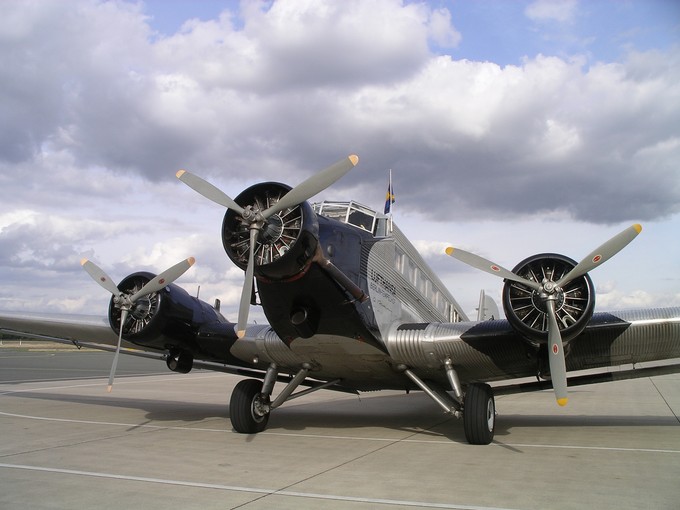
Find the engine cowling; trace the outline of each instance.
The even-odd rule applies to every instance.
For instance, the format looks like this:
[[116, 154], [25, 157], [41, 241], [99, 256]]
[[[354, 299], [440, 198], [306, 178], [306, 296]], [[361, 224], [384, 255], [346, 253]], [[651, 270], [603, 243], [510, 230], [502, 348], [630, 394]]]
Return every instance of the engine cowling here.
[[[187, 360], [200, 354], [202, 359], [224, 361], [228, 348], [225, 344], [233, 343], [236, 339], [234, 324], [228, 321], [210, 305], [189, 294], [182, 288], [172, 283], [159, 290], [137, 299], [131, 308], [122, 330], [124, 339], [129, 342], [169, 353], [177, 363], [177, 368], [167, 365], [175, 371], [188, 371], [191, 367]], [[118, 286], [119, 290], [126, 294], [133, 294], [156, 276], [148, 272], [136, 272], [123, 279]], [[121, 310], [111, 298], [108, 311], [109, 323], [116, 335], [120, 331]]]
[[[318, 245], [318, 221], [311, 207], [306, 201], [293, 207], [287, 208], [267, 219], [259, 230], [255, 251], [255, 275], [272, 280], [283, 280], [292, 278], [305, 270], [311, 262]], [[225, 214], [222, 227], [222, 239], [224, 248], [228, 256], [238, 267], [245, 270], [248, 264], [249, 250], [250, 224], [244, 221], [239, 214], [229, 209]], [[235, 202], [245, 209], [250, 208], [253, 212], [263, 211], [275, 204], [293, 188], [281, 183], [268, 182], [252, 186], [236, 197]]]
[[[520, 333], [530, 342], [535, 345], [545, 344], [548, 340], [548, 319], [546, 311], [546, 295], [519, 283], [506, 281], [503, 290], [503, 305], [506, 317], [514, 329]], [[555, 306], [558, 325], [565, 344], [583, 331], [593, 314], [595, 303], [595, 291], [591, 278], [586, 274], [565, 285], [561, 292], [555, 293]], [[578, 264], [572, 258], [557, 254], [548, 253], [535, 255], [524, 260], [515, 267], [512, 272], [527, 279], [540, 283], [546, 280], [556, 282]]]

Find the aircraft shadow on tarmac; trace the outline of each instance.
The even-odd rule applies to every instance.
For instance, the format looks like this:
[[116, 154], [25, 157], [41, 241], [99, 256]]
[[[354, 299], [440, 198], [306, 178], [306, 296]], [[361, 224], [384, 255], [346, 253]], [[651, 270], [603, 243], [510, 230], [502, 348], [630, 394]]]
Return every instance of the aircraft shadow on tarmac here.
[[[65, 402], [95, 406], [128, 409], [138, 409], [146, 412], [146, 418], [153, 421], [174, 421], [195, 422], [216, 417], [228, 419], [228, 406], [218, 404], [200, 403], [183, 401], [142, 399], [118, 396], [114, 394], [110, 395], [104, 394], [102, 396], [58, 394], [53, 392], [25, 391], [18, 393], [8, 393], [0, 397], [5, 399], [13, 397]], [[90, 419], [96, 422], [96, 418], [83, 418], [84, 420]]]
[[[306, 403], [287, 404], [273, 412], [267, 430], [273, 433], [277, 430], [302, 431], [313, 428], [333, 429], [387, 428], [440, 437], [444, 436], [454, 441], [465, 441], [461, 423], [459, 427], [455, 418], [439, 412], [424, 394], [374, 396]], [[125, 409], [138, 409], [145, 412], [146, 423], [171, 421], [196, 422], [214, 418], [225, 419], [225, 431], [230, 429], [228, 404], [215, 404], [164, 399], [160, 400], [133, 398], [116, 395], [114, 390], [113, 395], [78, 395], [39, 391], [25, 391], [5, 394], [0, 398], [16, 398], [67, 402], [76, 404]], [[84, 420], [98, 421], [84, 413]], [[429, 430], [436, 427], [437, 431]]]
[[[338, 435], [343, 430], [383, 428], [448, 439], [455, 442], [466, 443], [462, 421], [440, 412], [423, 393], [415, 392], [408, 395], [363, 396], [355, 398], [287, 404], [273, 412], [268, 427], [268, 432], [285, 431], [304, 431], [312, 429], [338, 430]], [[117, 395], [100, 396], [59, 394], [53, 392], [27, 391], [4, 394], [2, 398], [18, 397], [124, 409], [138, 409], [145, 412], [146, 423], [176, 421], [195, 423], [214, 418], [223, 418], [225, 431], [230, 430], [228, 404], [132, 398]], [[513, 428], [598, 427], [678, 426], [678, 421], [674, 416], [594, 415], [532, 415], [528, 409], [526, 414], [500, 414], [496, 422], [496, 436], [510, 436]], [[82, 419], [98, 420], [86, 416]], [[243, 436], [251, 441], [253, 436]]]

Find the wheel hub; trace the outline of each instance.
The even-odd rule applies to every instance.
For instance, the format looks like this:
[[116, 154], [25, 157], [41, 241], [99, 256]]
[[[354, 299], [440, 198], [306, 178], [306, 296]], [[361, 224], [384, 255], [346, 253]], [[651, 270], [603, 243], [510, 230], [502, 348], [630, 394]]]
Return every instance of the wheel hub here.
[[253, 418], [257, 421], [262, 421], [267, 414], [269, 414], [270, 408], [268, 399], [262, 394], [258, 394], [260, 395], [255, 396], [252, 402], [252, 407], [251, 409]]
[[490, 432], [494, 431], [496, 413], [495, 412], [495, 406], [494, 399], [492, 398], [487, 401], [487, 425]]

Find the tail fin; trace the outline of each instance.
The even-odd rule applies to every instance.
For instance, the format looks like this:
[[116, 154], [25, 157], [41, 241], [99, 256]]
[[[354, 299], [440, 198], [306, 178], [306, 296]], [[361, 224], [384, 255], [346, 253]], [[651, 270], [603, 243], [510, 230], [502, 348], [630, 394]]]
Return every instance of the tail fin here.
[[486, 295], [484, 290], [480, 290], [480, 296], [478, 310], [477, 321], [495, 320], [500, 318], [499, 314], [499, 310], [495, 302], [491, 297]]

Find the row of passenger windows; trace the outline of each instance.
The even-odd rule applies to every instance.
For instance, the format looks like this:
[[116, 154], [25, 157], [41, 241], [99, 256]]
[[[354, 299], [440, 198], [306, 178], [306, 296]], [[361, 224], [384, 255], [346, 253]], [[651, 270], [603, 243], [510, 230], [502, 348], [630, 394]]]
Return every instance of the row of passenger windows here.
[[451, 322], [458, 322], [460, 318], [458, 313], [454, 306], [446, 299], [444, 295], [420, 269], [412, 259], [397, 246], [395, 246], [395, 266], [397, 270], [405, 279], [409, 283], [422, 295], [441, 313]]
[[[346, 202], [339, 202], [326, 201], [313, 204], [314, 212], [335, 219], [373, 233], [375, 237], [385, 237], [392, 233], [392, 226], [390, 218], [378, 215], [375, 211], [354, 201]], [[449, 322], [456, 322], [460, 320], [460, 316], [453, 304], [449, 302], [439, 289], [431, 282], [410, 257], [405, 254], [399, 247], [395, 245], [395, 266], [398, 272], [422, 295], [429, 301], [432, 306], [446, 317]]]

